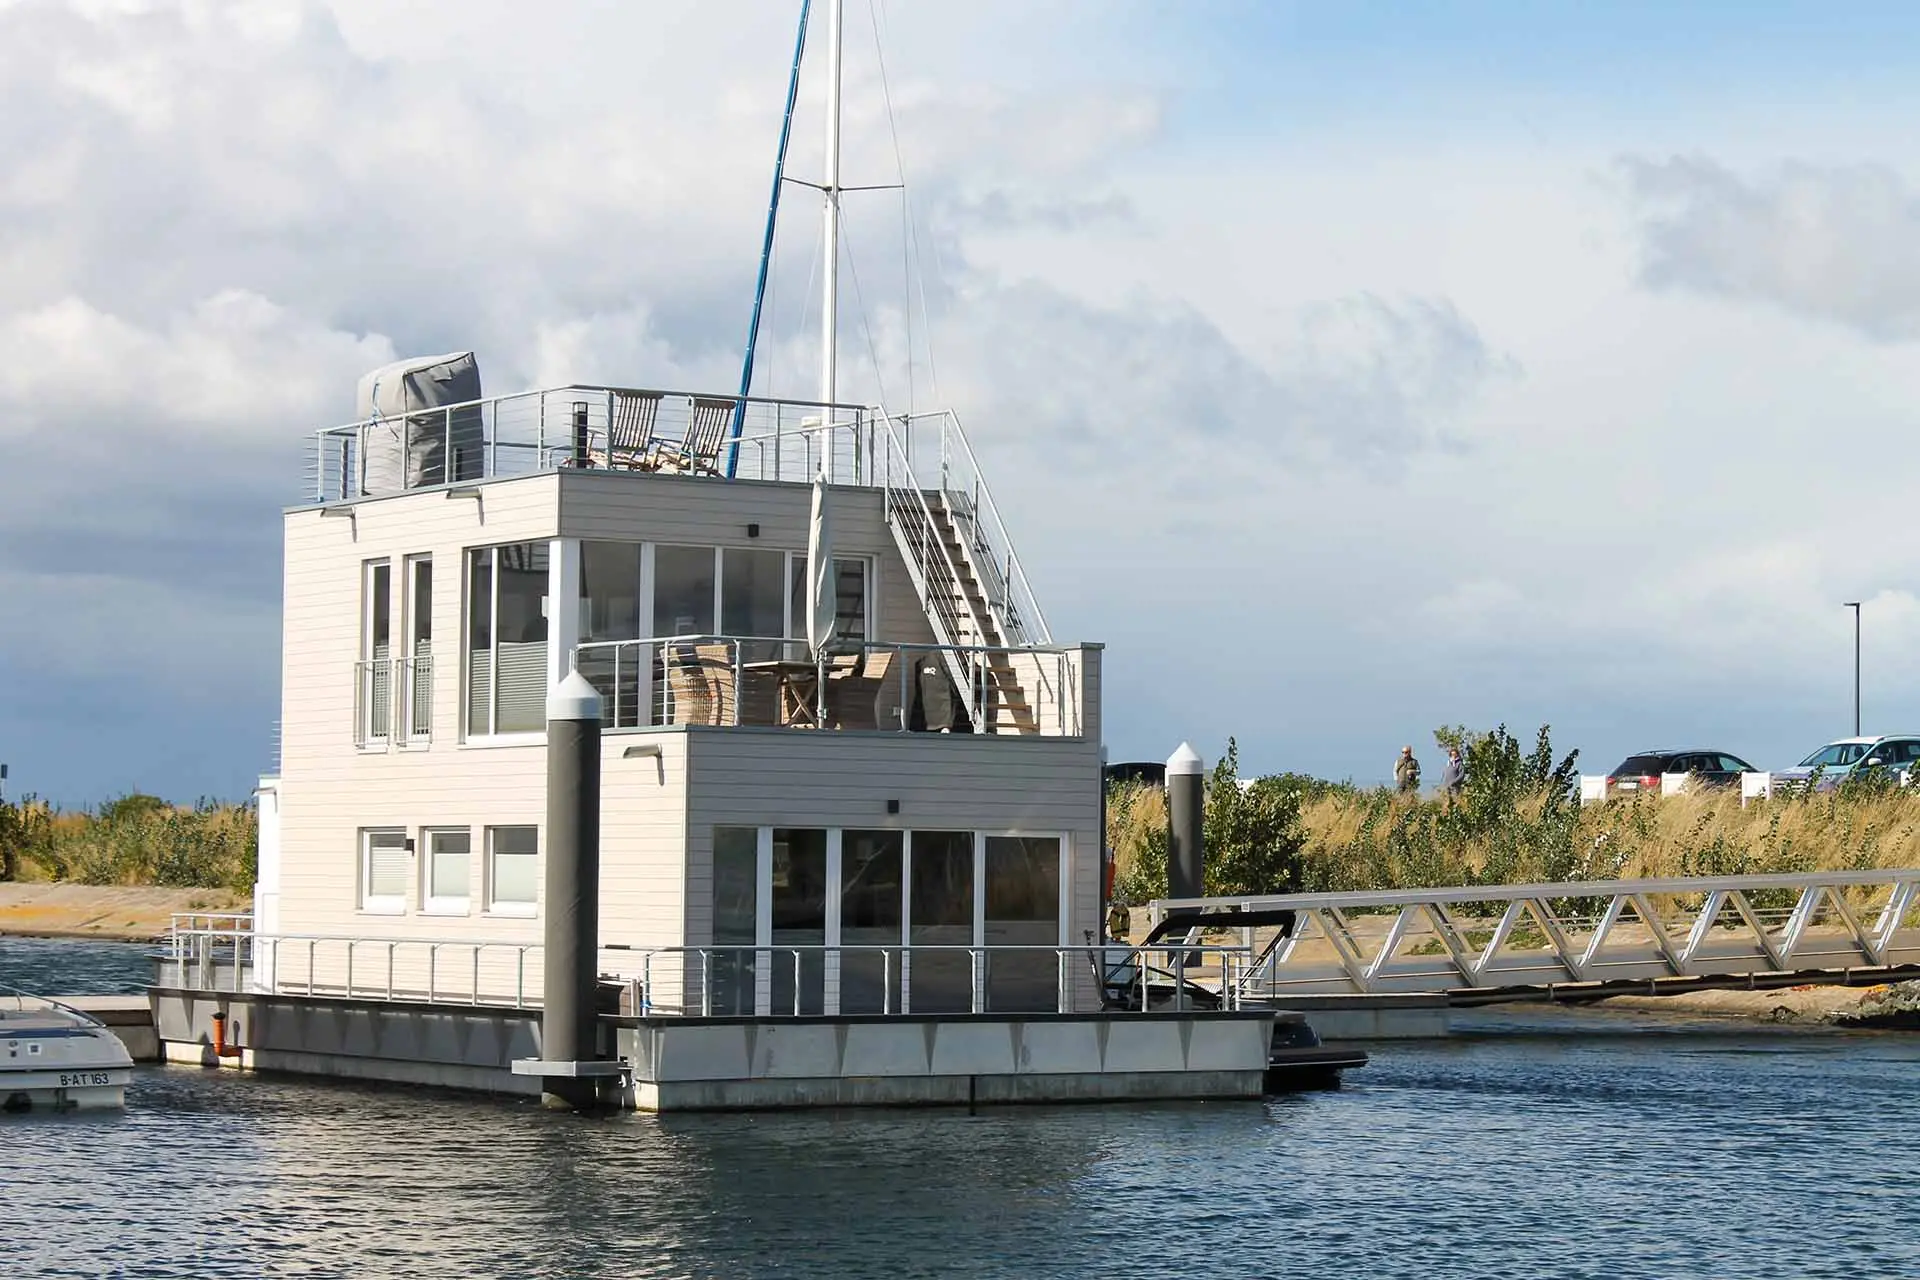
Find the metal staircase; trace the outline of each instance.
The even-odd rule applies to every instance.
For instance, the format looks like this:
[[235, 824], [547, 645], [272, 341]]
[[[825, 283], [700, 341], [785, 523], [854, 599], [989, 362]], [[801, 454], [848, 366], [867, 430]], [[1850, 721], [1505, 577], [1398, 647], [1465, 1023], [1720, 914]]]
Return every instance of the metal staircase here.
[[1010, 648], [1050, 641], [985, 487], [975, 473], [972, 486], [953, 487], [955, 444], [971, 470], [972, 456], [950, 415], [941, 415], [941, 486], [930, 490], [919, 486], [891, 419], [886, 420], [888, 458], [884, 469], [887, 519], [942, 652], [949, 675], [963, 695], [975, 732], [1037, 736], [1042, 730]]

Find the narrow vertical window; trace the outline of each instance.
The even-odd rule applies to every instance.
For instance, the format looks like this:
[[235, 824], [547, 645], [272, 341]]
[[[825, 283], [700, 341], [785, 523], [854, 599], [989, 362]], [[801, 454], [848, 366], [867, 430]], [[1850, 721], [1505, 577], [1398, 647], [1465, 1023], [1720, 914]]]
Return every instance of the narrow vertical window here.
[[900, 947], [903, 941], [902, 896], [904, 833], [897, 831], [847, 831], [843, 832], [840, 939], [843, 950], [840, 977], [840, 1012], [845, 1013], [900, 1012]]
[[502, 826], [488, 829], [488, 910], [498, 914], [530, 916], [535, 914], [538, 897], [538, 828], [531, 826]]
[[987, 974], [987, 1009], [996, 1012], [1056, 1012], [1059, 982], [1059, 955], [1053, 950], [1061, 941], [1060, 902], [1061, 843], [1058, 837], [1005, 836], [991, 835], [985, 838], [984, 877], [984, 945], [995, 948], [1019, 948], [989, 953], [991, 965]]
[[401, 663], [404, 675], [401, 685], [401, 697], [405, 715], [404, 733], [408, 740], [418, 742], [431, 738], [433, 677], [432, 656], [432, 561], [431, 556], [415, 556], [407, 561], [408, 584], [407, 589], [406, 651]]
[[642, 723], [644, 690], [653, 654], [640, 643], [642, 548], [638, 543], [582, 542], [580, 562], [581, 646], [577, 652], [577, 668], [596, 688], [604, 698], [603, 715], [607, 726], [626, 728]]
[[772, 966], [772, 1008], [781, 1013], [821, 1014], [824, 1007], [824, 957], [820, 949], [826, 941], [828, 832], [820, 829], [774, 829], [773, 833], [773, 856], [770, 889], [772, 924], [770, 941], [774, 947], [800, 948], [797, 966], [789, 953], [786, 963]]
[[758, 831], [754, 828], [716, 827], [713, 834], [714, 943], [711, 1006], [714, 1014], [751, 1014], [755, 1012], [755, 977], [759, 890], [757, 855]]
[[390, 737], [392, 705], [391, 563], [386, 560], [367, 562], [363, 569], [361, 653], [356, 672], [356, 740], [362, 747], [384, 747]]
[[409, 862], [405, 831], [398, 829], [375, 829], [362, 831], [360, 869], [360, 906], [363, 911], [384, 914], [401, 914], [405, 912]]

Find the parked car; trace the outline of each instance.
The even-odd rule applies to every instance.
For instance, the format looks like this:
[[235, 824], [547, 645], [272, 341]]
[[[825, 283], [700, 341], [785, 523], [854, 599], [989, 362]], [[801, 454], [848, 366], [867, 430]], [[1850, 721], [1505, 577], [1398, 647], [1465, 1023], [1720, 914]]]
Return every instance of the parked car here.
[[1771, 776], [1775, 784], [1804, 782], [1818, 772], [1817, 790], [1831, 790], [1848, 778], [1870, 770], [1885, 769], [1897, 775], [1909, 775], [1920, 762], [1920, 733], [1842, 738], [1821, 747], [1791, 769], [1774, 771]]
[[1608, 796], [1649, 791], [1659, 793], [1662, 774], [1690, 774], [1697, 784], [1708, 787], [1738, 786], [1741, 773], [1756, 771], [1746, 761], [1729, 753], [1709, 749], [1646, 750], [1630, 756], [1606, 776]]

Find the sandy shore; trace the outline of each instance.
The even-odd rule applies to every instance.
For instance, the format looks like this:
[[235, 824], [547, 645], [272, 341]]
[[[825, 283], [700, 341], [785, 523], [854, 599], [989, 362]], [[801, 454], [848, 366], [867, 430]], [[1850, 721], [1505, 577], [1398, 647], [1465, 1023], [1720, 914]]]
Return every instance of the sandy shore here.
[[0, 883], [0, 933], [24, 936], [146, 940], [166, 935], [172, 914], [194, 911], [221, 912], [250, 910], [250, 898], [224, 890], [27, 883]]
[[1805, 986], [1772, 990], [1708, 990], [1660, 996], [1618, 996], [1597, 1002], [1594, 1007], [1651, 1011], [1792, 1023], [1826, 1023], [1837, 1014], [1854, 1010], [1870, 995], [1885, 990], [1878, 986]]

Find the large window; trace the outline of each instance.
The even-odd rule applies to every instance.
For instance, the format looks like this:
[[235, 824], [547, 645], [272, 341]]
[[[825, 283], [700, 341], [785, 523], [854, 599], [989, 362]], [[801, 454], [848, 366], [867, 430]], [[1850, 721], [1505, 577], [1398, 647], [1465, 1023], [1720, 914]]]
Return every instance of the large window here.
[[392, 702], [392, 633], [391, 562], [381, 560], [364, 563], [362, 589], [362, 638], [357, 679], [357, 712], [356, 739], [362, 746], [385, 747], [391, 732]]
[[538, 897], [538, 828], [531, 826], [501, 826], [488, 828], [488, 910], [497, 914], [530, 916], [535, 914]]
[[634, 543], [583, 542], [581, 546], [581, 638], [582, 642], [634, 640], [641, 637], [640, 612], [641, 545]]
[[[862, 558], [835, 557], [834, 590], [836, 599], [834, 641], [837, 646], [848, 647], [868, 639], [869, 591], [868, 561]], [[802, 554], [791, 556], [790, 635], [799, 639], [807, 636], [806, 606], [808, 557]]]
[[[782, 637], [783, 620], [786, 614], [785, 552], [729, 548], [722, 551], [721, 594], [721, 634], [737, 637]], [[748, 660], [761, 660], [776, 657], [779, 645], [762, 646], [763, 651], [743, 655]]]
[[361, 832], [360, 876], [360, 907], [363, 911], [384, 914], [403, 914], [406, 909], [407, 883], [409, 879], [409, 853], [405, 831], [401, 829], [369, 829]]
[[684, 635], [710, 635], [716, 633], [715, 620], [716, 553], [713, 547], [657, 546], [654, 551], [654, 565], [651, 622], [648, 634], [657, 637]]
[[542, 731], [546, 719], [548, 544], [535, 542], [476, 549], [469, 553], [467, 733], [471, 736]]
[[466, 829], [426, 831], [425, 882], [423, 886], [423, 911], [432, 914], [464, 915], [468, 913], [471, 876], [471, 832]]

